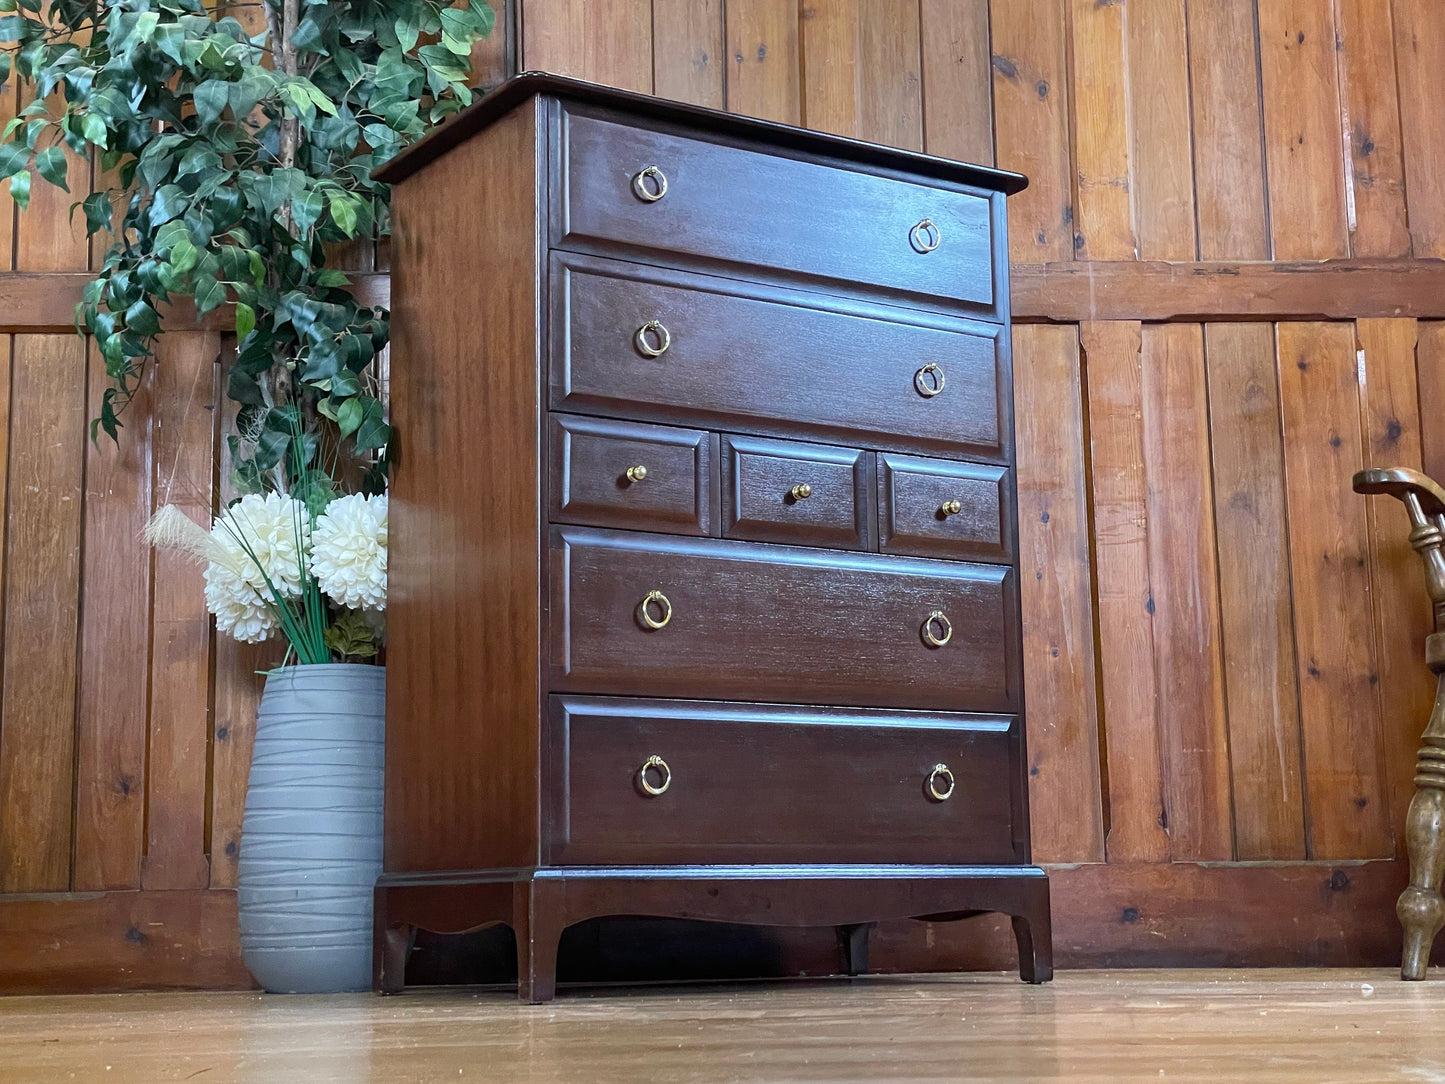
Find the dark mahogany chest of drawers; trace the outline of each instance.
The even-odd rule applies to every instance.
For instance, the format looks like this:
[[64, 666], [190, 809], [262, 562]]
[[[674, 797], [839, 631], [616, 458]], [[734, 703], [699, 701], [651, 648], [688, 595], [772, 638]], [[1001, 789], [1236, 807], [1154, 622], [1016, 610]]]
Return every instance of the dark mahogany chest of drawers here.
[[1004, 199], [1023, 178], [542, 75], [514, 80], [384, 169], [395, 190], [393, 413], [402, 435], [392, 496], [385, 867], [376, 906], [378, 989], [399, 990], [413, 930], [459, 932], [502, 921], [516, 930], [522, 997], [551, 998], [558, 941], [566, 925], [608, 914], [838, 927], [846, 970], [866, 969], [867, 929], [878, 920], [1011, 913], [1025, 980], [1051, 976], [1047, 878], [1029, 861]]

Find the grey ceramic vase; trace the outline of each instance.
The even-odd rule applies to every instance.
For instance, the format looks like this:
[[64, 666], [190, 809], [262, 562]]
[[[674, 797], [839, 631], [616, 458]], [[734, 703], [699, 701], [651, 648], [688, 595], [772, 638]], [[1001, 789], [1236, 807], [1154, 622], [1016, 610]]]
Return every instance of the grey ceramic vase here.
[[270, 992], [339, 992], [369, 988], [371, 980], [373, 886], [382, 869], [383, 770], [385, 669], [361, 664], [292, 665], [269, 673], [260, 704], [238, 862], [238, 899], [243, 960], [257, 982]]

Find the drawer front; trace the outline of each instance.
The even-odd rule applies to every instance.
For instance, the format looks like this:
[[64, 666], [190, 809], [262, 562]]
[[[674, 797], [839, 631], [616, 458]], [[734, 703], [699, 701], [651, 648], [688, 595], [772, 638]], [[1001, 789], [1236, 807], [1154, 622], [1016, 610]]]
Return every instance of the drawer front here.
[[551, 418], [550, 512], [552, 521], [661, 531], [689, 535], [711, 535], [716, 521], [718, 436], [703, 432], [613, 420], [553, 414]]
[[[997, 712], [1017, 711], [1017, 609], [1013, 570], [1009, 567], [827, 551], [722, 540], [689, 539], [579, 528], [553, 528], [551, 535], [551, 689], [561, 692], [735, 699]], [[929, 621], [928, 635], [947, 642], [933, 647], [925, 638], [924, 624], [936, 610], [947, 619]]]
[[922, 451], [950, 451], [985, 459], [1003, 459], [1008, 440], [1010, 390], [1001, 327], [940, 318], [924, 324], [922, 316], [868, 306], [830, 308], [819, 298], [720, 278], [584, 258], [553, 256], [551, 405], [556, 409], [788, 435], [794, 433]]
[[549, 861], [562, 863], [657, 862], [877, 862], [1009, 864], [1023, 860], [1011, 816], [1019, 774], [1015, 718], [677, 701], [554, 696], [549, 703], [547, 829]]
[[[993, 203], [988, 193], [951, 190], [662, 133], [574, 112], [562, 113], [563, 164], [554, 209], [552, 243], [559, 246], [620, 245], [652, 252], [770, 268], [776, 271], [949, 299], [992, 310], [995, 304]], [[655, 197], [666, 178], [666, 192], [650, 201], [639, 190]]]
[[1011, 561], [1014, 513], [1007, 469], [1000, 466], [921, 458], [881, 452], [878, 457], [879, 532], [882, 552], [988, 561]]
[[865, 550], [874, 549], [873, 455], [859, 450], [750, 437], [725, 435], [722, 439], [723, 536], [733, 538]]

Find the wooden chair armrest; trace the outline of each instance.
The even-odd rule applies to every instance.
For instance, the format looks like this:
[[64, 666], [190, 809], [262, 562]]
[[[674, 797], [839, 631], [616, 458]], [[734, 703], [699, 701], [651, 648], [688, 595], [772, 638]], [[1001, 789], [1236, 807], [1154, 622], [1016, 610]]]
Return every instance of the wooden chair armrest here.
[[1357, 493], [1375, 495], [1390, 495], [1402, 500], [1412, 494], [1419, 500], [1421, 509], [1426, 516], [1445, 516], [1445, 490], [1428, 475], [1412, 469], [1402, 467], [1398, 468], [1364, 470], [1354, 474], [1353, 487]]

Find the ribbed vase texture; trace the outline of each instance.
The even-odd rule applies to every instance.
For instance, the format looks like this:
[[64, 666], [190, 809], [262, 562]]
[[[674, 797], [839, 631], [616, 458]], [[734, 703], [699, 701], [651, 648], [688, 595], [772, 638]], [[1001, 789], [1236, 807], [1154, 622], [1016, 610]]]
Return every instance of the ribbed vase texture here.
[[336, 992], [369, 988], [371, 980], [373, 886], [382, 869], [384, 713], [385, 672], [383, 667], [352, 664], [291, 666], [269, 674], [259, 710], [238, 864], [238, 896], [243, 959], [255, 979], [269, 992]]

